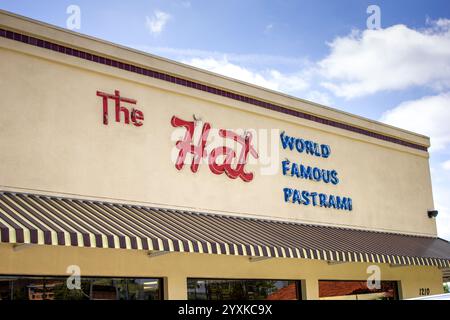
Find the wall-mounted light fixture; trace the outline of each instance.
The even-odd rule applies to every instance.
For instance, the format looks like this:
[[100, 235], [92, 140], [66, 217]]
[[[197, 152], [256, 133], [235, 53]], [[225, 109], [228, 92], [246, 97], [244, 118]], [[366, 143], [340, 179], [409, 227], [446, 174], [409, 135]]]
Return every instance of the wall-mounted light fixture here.
[[428, 210], [428, 217], [431, 218], [436, 218], [438, 215], [438, 210]]

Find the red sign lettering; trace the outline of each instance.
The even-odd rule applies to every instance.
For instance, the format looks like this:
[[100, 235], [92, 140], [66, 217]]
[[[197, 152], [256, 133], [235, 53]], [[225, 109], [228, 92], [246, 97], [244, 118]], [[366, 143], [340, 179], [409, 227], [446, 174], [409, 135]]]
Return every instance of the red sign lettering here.
[[[208, 158], [208, 162], [211, 172], [219, 175], [224, 173], [231, 179], [241, 178], [243, 181], [248, 182], [252, 180], [254, 176], [253, 173], [244, 171], [250, 154], [256, 159], [260, 156], [252, 145], [252, 137], [251, 133], [241, 136], [232, 131], [223, 129], [219, 130], [220, 137], [231, 139], [237, 142], [241, 147], [241, 151], [237, 159], [237, 163], [233, 166], [233, 162], [237, 155], [235, 150], [227, 146], [217, 147], [212, 150], [208, 156], [206, 150], [206, 145], [211, 126], [208, 122], [204, 123], [202, 129], [201, 136], [196, 146], [193, 141], [195, 126], [195, 121], [187, 121], [174, 116], [170, 119], [173, 127], [183, 127], [187, 130], [183, 139], [176, 142], [176, 147], [180, 150], [175, 165], [179, 171], [183, 168], [187, 154], [191, 153], [193, 157], [191, 165], [191, 171], [195, 173], [198, 169], [200, 162], [203, 158]], [[216, 159], [223, 156], [222, 162], [218, 163]]]
[[[108, 100], [113, 100], [115, 107], [115, 118], [116, 122], [121, 122], [121, 115], [123, 115], [124, 120], [125, 124], [130, 124], [130, 113], [129, 109], [122, 105], [121, 106], [121, 102], [137, 105], [137, 100], [127, 98], [120, 96], [119, 90], [115, 90], [114, 94], [110, 94], [99, 91], [97, 91], [97, 96], [103, 97], [103, 124], [108, 126]], [[131, 120], [134, 126], [138, 127], [143, 125], [144, 117], [143, 112], [135, 108], [131, 108]]]

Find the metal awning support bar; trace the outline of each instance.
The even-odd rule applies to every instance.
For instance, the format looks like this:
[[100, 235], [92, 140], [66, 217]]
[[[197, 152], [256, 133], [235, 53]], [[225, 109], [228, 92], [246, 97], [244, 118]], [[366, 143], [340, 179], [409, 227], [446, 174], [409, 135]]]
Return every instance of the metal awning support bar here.
[[343, 261], [327, 261], [327, 264], [330, 265], [338, 265], [347, 263], [349, 262]]
[[270, 259], [272, 259], [272, 257], [250, 257], [249, 260], [249, 262], [258, 262]]
[[32, 247], [36, 245], [35, 244], [31, 244], [28, 243], [24, 244], [14, 244], [12, 247], [12, 248], [14, 252], [18, 252]]
[[149, 251], [147, 254], [148, 257], [151, 258], [152, 258], [164, 255], [171, 253], [170, 251]]

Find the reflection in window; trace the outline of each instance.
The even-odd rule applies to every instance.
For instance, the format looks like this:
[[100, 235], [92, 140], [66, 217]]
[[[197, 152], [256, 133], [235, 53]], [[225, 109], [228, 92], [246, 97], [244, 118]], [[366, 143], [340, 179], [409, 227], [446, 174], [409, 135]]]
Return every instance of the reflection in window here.
[[381, 281], [379, 289], [369, 289], [367, 285], [367, 281], [348, 281], [326, 280], [319, 280], [319, 298], [322, 300], [398, 300], [398, 290], [396, 281]]
[[294, 300], [299, 299], [299, 284], [297, 281], [275, 280], [230, 280], [208, 279], [188, 279], [188, 299], [191, 300]]
[[67, 277], [4, 277], [0, 276], [0, 300], [158, 300], [162, 299], [162, 279], [105, 278], [81, 278], [81, 289], [68, 289], [66, 281]]

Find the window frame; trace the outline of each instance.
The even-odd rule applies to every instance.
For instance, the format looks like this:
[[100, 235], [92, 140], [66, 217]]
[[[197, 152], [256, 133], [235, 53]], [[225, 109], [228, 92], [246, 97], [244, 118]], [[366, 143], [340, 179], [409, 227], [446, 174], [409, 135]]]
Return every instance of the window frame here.
[[[165, 300], [165, 285], [166, 281], [164, 277], [156, 277], [148, 276], [150, 277], [142, 276], [99, 276], [81, 276], [81, 281], [86, 280], [104, 279], [109, 280], [126, 280], [131, 279], [135, 280], [144, 279], [151, 279], [158, 280], [158, 290], [159, 300]], [[70, 274], [62, 275], [32, 275], [4, 274], [0, 274], [0, 281], [8, 279], [11, 281], [24, 279], [39, 280], [50, 280], [54, 279], [66, 281]], [[21, 300], [12, 299], [11, 301], [15, 300], [20, 301]], [[64, 299], [59, 301], [65, 301]], [[21, 301], [26, 301], [25, 299]]]
[[[304, 280], [300, 279], [290, 279], [282, 278], [284, 279], [264, 278], [233, 278], [223, 277], [225, 278], [219, 277], [186, 277], [186, 288], [187, 298], [189, 301], [189, 295], [188, 290], [189, 280], [202, 280], [206, 281], [210, 280], [214, 281], [214, 280], [218, 281], [222, 280], [223, 281], [291, 281], [295, 282], [296, 286], [296, 299], [292, 301], [301, 301], [305, 299], [303, 295], [303, 291], [302, 289], [304, 285]], [[254, 300], [257, 301], [269, 301], [267, 300]], [[190, 301], [195, 301], [194, 299]]]
[[[367, 279], [362, 280], [354, 279], [349, 280], [347, 279], [318, 279], [317, 284], [318, 294], [318, 298], [321, 299], [320, 292], [320, 281], [339, 282], [366, 282], [367, 284]], [[401, 300], [401, 292], [400, 281], [398, 280], [391, 280], [383, 279], [385, 280], [380, 280], [380, 282], [390, 282], [395, 283], [395, 287], [394, 298], [393, 300]], [[337, 296], [330, 296], [328, 297], [322, 297], [324, 298], [339, 297]], [[345, 295], [340, 295], [343, 296], [347, 296]]]

